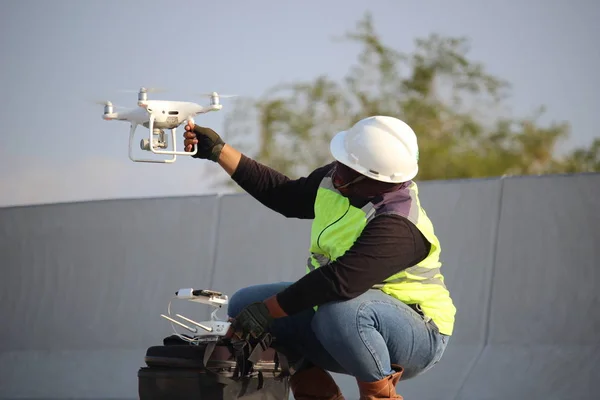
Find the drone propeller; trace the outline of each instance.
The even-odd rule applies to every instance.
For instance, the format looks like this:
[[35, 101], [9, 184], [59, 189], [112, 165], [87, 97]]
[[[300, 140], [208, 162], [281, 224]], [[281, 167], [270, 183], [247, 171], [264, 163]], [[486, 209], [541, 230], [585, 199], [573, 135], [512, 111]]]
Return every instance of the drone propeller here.
[[153, 87], [148, 88], [142, 87], [143, 88], [135, 89], [128, 89], [118, 90], [119, 92], [124, 93], [138, 93], [141, 91], [148, 93], [162, 93], [167, 92], [167, 90], [162, 88], [151, 88]]
[[110, 106], [114, 108], [121, 109], [132, 109], [132, 107], [125, 107], [113, 104], [111, 101], [105, 100], [92, 100], [93, 103], [99, 105], [106, 106]]
[[199, 93], [198, 95], [205, 97], [210, 97], [216, 95], [220, 98], [226, 98], [239, 97], [239, 95], [235, 94], [223, 94], [216, 92], [212, 92], [210, 93]]

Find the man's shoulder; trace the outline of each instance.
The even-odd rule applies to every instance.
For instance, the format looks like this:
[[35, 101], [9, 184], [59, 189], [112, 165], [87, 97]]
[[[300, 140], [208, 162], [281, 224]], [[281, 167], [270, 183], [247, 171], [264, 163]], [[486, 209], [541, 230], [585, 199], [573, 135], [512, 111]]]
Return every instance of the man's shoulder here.
[[335, 161], [329, 163], [316, 168], [309, 174], [311, 175], [320, 176], [321, 178], [325, 176], [332, 169], [335, 164]]
[[322, 180], [334, 166], [335, 162], [331, 162], [331, 163], [326, 164], [316, 168], [309, 173], [305, 178], [307, 180], [318, 186]]

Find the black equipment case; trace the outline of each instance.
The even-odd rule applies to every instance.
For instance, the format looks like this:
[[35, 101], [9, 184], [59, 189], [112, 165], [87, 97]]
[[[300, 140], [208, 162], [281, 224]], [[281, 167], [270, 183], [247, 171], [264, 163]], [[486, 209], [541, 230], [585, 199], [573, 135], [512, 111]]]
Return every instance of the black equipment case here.
[[258, 356], [253, 357], [247, 353], [233, 350], [229, 344], [221, 342], [211, 342], [194, 345], [173, 336], [165, 339], [162, 346], [153, 346], [147, 349], [145, 357], [145, 366], [138, 369], [138, 392], [140, 400], [176, 400], [180, 399], [191, 400], [288, 400], [290, 392], [285, 358], [270, 347], [257, 352]]

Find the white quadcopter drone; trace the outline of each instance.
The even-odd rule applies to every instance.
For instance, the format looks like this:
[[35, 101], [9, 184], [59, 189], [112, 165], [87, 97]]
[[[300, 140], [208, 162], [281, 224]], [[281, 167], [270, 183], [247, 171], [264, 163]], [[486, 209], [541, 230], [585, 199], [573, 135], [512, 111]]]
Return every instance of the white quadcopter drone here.
[[216, 291], [199, 289], [186, 288], [177, 290], [175, 298], [204, 304], [212, 306], [216, 308], [211, 314], [211, 319], [208, 321], [202, 321], [198, 322], [182, 315], [176, 313], [176, 317], [187, 322], [193, 326], [185, 324], [173, 318], [170, 311], [170, 302], [168, 308], [168, 315], [161, 314], [162, 317], [168, 320], [173, 324], [176, 324], [189, 331], [193, 335], [187, 336], [179, 334], [172, 325], [175, 335], [184, 340], [192, 344], [197, 344], [209, 342], [216, 342], [226, 335], [231, 323], [219, 320], [216, 314], [221, 307], [228, 304], [228, 296]]
[[[233, 97], [229, 95], [224, 96], [214, 92], [208, 94], [211, 103], [206, 107], [193, 102], [160, 100], [148, 100], [148, 92], [154, 90], [143, 87], [139, 89], [137, 102], [138, 108], [122, 112], [115, 112], [111, 101], [104, 102], [104, 112], [102, 118], [108, 121], [128, 121], [131, 125], [129, 139], [129, 158], [135, 162], [160, 163], [172, 163], [176, 161], [178, 155], [192, 156], [197, 153], [197, 145], [195, 145], [193, 151], [189, 152], [183, 151], [177, 151], [176, 140], [176, 129], [182, 124], [192, 120], [195, 116], [212, 111], [218, 111], [223, 108], [219, 101], [221, 97]], [[171, 158], [163, 159], [133, 158], [133, 142], [135, 131], [139, 125], [149, 129], [148, 137], [140, 141], [140, 149], [160, 155], [170, 155]], [[171, 130], [172, 150], [168, 150], [168, 141], [164, 130]]]

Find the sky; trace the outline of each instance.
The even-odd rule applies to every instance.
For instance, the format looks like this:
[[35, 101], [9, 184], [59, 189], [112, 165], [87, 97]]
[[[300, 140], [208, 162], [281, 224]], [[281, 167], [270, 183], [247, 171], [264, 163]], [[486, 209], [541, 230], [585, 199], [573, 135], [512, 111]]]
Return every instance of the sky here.
[[[472, 0], [388, 1], [378, 0], [237, 1], [75, 0], [4, 0], [0, 2], [0, 48], [2, 56], [0, 72], [0, 119], [4, 125], [0, 133], [0, 207], [104, 199], [213, 194], [217, 190], [206, 182], [226, 177], [225, 172], [209, 161], [181, 157], [174, 165], [135, 163], [128, 159], [128, 123], [101, 120], [103, 107], [92, 102], [106, 99], [125, 107], [135, 107], [137, 93], [119, 93], [123, 89], [137, 90], [141, 86], [167, 88], [169, 92], [151, 98], [205, 102], [197, 93], [214, 91], [257, 97], [278, 83], [312, 79], [321, 73], [340, 79], [355, 61], [359, 50], [355, 44], [334, 42], [334, 38], [353, 28], [366, 11], [370, 11], [384, 42], [402, 51], [411, 51], [415, 39], [434, 33], [469, 37], [471, 45], [470, 57], [485, 64], [489, 72], [508, 80], [512, 86], [511, 108], [514, 113], [527, 114], [543, 104], [547, 106], [545, 121], [568, 121], [572, 127], [571, 138], [562, 150], [587, 145], [600, 134], [600, 53], [597, 43], [600, 6], [593, 0]], [[197, 117], [195, 121], [219, 131], [228, 112], [228, 99], [223, 99], [224, 110]], [[148, 130], [138, 128], [136, 144]]]

